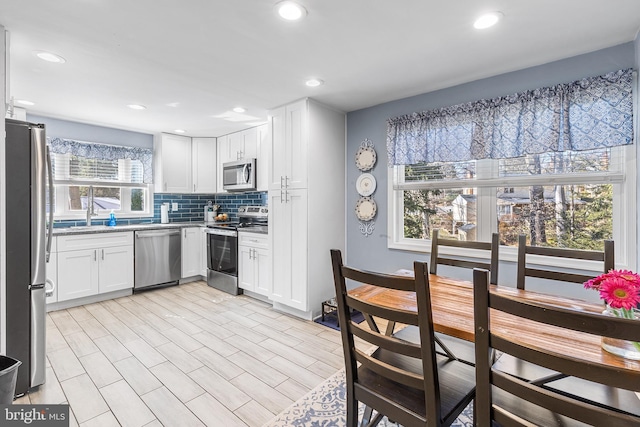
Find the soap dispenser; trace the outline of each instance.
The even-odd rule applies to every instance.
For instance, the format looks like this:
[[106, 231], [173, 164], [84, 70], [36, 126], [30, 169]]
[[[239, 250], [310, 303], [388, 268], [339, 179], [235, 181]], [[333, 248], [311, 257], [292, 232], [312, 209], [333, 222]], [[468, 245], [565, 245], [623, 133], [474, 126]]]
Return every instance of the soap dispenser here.
[[115, 214], [113, 210], [111, 210], [109, 218], [108, 225], [109, 226], [115, 227], [116, 225], [116, 219]]

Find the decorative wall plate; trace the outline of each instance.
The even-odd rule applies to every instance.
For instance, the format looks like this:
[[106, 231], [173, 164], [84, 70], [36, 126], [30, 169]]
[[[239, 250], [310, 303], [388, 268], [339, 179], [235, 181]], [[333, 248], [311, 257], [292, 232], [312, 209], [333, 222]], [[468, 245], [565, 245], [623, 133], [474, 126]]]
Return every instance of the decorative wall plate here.
[[376, 215], [377, 207], [375, 201], [370, 197], [360, 197], [356, 204], [355, 212], [358, 219], [362, 221], [369, 221], [373, 219]]
[[376, 179], [372, 174], [368, 173], [364, 173], [359, 176], [356, 182], [356, 189], [358, 193], [362, 196], [369, 196], [375, 192], [376, 186]]
[[369, 146], [361, 146], [358, 150], [355, 157], [355, 161], [357, 168], [361, 171], [367, 171], [372, 169], [376, 162], [377, 158], [376, 152], [373, 147]]

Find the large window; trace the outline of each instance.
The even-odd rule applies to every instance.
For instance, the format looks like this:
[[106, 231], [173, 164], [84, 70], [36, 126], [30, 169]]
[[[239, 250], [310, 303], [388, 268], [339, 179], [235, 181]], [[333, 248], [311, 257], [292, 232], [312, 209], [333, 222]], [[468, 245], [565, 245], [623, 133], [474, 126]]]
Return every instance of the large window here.
[[151, 150], [113, 146], [64, 140], [52, 140], [51, 144], [55, 197], [54, 216], [58, 219], [68, 219], [85, 218], [89, 204], [90, 186], [93, 190], [93, 208], [98, 217], [107, 217], [112, 210], [117, 214], [124, 215], [128, 217], [149, 216], [153, 215], [152, 189], [148, 179], [151, 175], [150, 167], [151, 163]]
[[632, 248], [627, 248], [635, 239], [635, 168], [625, 168], [626, 163], [635, 165], [635, 146], [620, 146], [588, 151], [539, 154], [509, 159], [489, 159], [451, 163], [438, 163], [397, 166], [390, 169], [390, 247], [429, 251], [431, 231], [439, 228], [441, 236], [462, 240], [478, 240], [489, 241], [491, 233], [499, 231], [501, 244], [515, 247], [518, 234], [525, 234], [530, 245], [602, 250], [604, 238], [616, 240], [619, 263], [625, 264]]
[[[428, 251], [428, 240], [433, 229], [440, 229], [442, 234], [453, 239], [491, 241], [491, 233], [499, 232], [502, 245], [515, 246], [518, 234], [525, 234], [530, 245], [602, 250], [604, 238], [616, 241], [616, 264], [635, 268], [636, 212], [636, 150], [633, 143], [638, 124], [634, 110], [634, 89], [638, 84], [631, 69], [627, 69], [548, 87], [391, 118], [387, 122], [387, 151], [391, 167], [389, 183], [391, 247]], [[514, 250], [506, 249], [506, 255], [514, 254]]]

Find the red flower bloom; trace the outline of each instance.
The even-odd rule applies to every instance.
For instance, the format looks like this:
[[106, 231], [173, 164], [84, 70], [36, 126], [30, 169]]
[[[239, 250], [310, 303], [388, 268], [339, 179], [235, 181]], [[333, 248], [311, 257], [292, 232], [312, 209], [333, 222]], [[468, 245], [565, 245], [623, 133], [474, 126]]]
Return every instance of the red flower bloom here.
[[624, 277], [619, 276], [615, 277], [610, 277], [600, 282], [600, 286], [599, 290], [601, 298], [605, 300], [611, 307], [617, 309], [622, 308], [628, 310], [630, 310], [640, 304], [640, 290], [638, 287], [638, 282], [628, 280]]

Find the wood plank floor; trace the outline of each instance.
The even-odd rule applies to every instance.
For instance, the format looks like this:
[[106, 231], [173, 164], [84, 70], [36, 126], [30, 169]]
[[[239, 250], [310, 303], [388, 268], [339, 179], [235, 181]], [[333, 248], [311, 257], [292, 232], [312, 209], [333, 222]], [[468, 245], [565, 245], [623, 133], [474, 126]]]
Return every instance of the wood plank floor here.
[[232, 296], [209, 287], [201, 281], [150, 291], [122, 298], [49, 313], [47, 320], [47, 384], [13, 403], [52, 404], [69, 403], [71, 410], [71, 426], [261, 426], [345, 365], [339, 332], [323, 326], [274, 311], [269, 305], [245, 296]]

